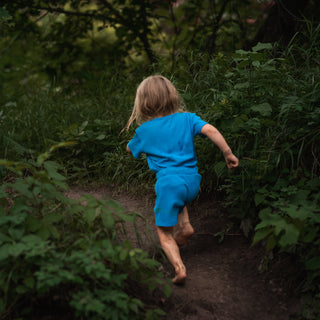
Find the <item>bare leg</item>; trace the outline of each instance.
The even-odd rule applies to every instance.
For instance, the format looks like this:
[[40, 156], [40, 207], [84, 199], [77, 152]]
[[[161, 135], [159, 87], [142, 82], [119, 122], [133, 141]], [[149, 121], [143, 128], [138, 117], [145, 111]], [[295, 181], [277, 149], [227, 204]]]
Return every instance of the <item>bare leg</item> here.
[[191, 224], [190, 225], [189, 217], [186, 205], [183, 209], [183, 211], [179, 214], [178, 219], [178, 223], [176, 227], [176, 231], [174, 235], [174, 239], [175, 239], [178, 245], [182, 245], [186, 244], [187, 240], [194, 234], [194, 230]]
[[158, 236], [159, 236], [160, 243], [169, 261], [173, 266], [175, 270], [175, 277], [171, 280], [176, 284], [184, 284], [186, 277], [186, 270], [185, 266], [182, 261], [180, 254], [179, 248], [173, 236], [173, 227], [157, 227]]

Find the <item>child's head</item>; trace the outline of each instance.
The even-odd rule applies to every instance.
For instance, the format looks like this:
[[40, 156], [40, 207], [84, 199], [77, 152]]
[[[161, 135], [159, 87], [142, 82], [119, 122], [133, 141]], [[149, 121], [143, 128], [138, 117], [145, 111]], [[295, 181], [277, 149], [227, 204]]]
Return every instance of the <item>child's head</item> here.
[[169, 115], [178, 111], [181, 107], [181, 99], [179, 94], [177, 90], [174, 86], [169, 80], [164, 77], [160, 75], [149, 76], [149, 77], [142, 81], [137, 89], [133, 110], [126, 127], [127, 131], [135, 119], [138, 124], [140, 124], [144, 121], [147, 121], [157, 117]]

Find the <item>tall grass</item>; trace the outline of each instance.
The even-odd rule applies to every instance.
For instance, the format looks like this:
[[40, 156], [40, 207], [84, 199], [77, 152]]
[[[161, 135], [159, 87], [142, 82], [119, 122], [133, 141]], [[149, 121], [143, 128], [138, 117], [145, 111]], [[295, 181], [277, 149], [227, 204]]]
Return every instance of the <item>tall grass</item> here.
[[[72, 89], [67, 89], [57, 86], [50, 86], [44, 83], [36, 89], [33, 85], [21, 93], [21, 88], [12, 94], [4, 96], [0, 99], [1, 110], [0, 115], [1, 129], [0, 142], [1, 158], [17, 160], [24, 158], [33, 158], [57, 142], [66, 141], [73, 141], [77, 143], [73, 149], [61, 151], [56, 155], [68, 171], [72, 171], [72, 175], [81, 177], [104, 174], [100, 168], [109, 166], [105, 159], [121, 152], [119, 148], [124, 148], [124, 136], [120, 136], [120, 131], [124, 126], [130, 110], [135, 89], [134, 83], [120, 75], [112, 77], [108, 74], [102, 74], [101, 78], [96, 81], [88, 82], [83, 85], [74, 85]], [[111, 178], [115, 174], [108, 170]]]

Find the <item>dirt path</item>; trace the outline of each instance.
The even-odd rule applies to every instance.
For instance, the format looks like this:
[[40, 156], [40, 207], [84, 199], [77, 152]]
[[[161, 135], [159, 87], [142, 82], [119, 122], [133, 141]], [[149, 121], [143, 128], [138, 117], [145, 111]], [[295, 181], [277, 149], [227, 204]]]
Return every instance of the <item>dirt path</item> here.
[[[299, 310], [299, 300], [296, 295], [295, 265], [287, 256], [272, 262], [272, 267], [266, 272], [261, 274], [258, 270], [264, 253], [262, 248], [252, 247], [246, 238], [238, 233], [227, 233], [221, 243], [213, 234], [227, 228], [228, 220], [215, 208], [215, 204], [205, 200], [200, 200], [197, 207], [189, 208], [190, 219], [195, 229], [195, 234], [186, 246], [181, 248], [181, 255], [188, 272], [188, 278], [185, 286], [180, 287], [172, 285], [172, 296], [163, 306], [167, 312], [166, 320], [283, 320], [289, 320], [291, 315]], [[137, 211], [145, 216], [152, 232], [153, 236], [155, 231], [152, 204], [148, 199], [135, 199], [122, 194], [112, 194], [109, 189], [100, 188], [95, 190], [82, 188], [72, 188], [68, 196], [76, 198], [85, 193], [90, 193], [99, 198], [112, 198], [118, 201], [130, 211]], [[164, 262], [164, 269], [168, 276], [172, 276], [171, 266]], [[147, 242], [152, 246], [152, 241], [158, 242], [155, 237]]]

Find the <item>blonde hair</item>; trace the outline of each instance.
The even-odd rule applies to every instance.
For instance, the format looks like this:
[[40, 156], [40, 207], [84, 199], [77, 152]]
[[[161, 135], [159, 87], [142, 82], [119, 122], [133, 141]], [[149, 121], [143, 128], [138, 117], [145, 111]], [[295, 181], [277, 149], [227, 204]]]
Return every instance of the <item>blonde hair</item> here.
[[141, 82], [137, 89], [133, 110], [125, 128], [128, 131], [133, 122], [136, 121], [139, 126], [143, 121], [147, 121], [160, 116], [165, 116], [182, 110], [182, 100], [175, 86], [166, 78], [160, 75], [156, 75], [148, 77]]

